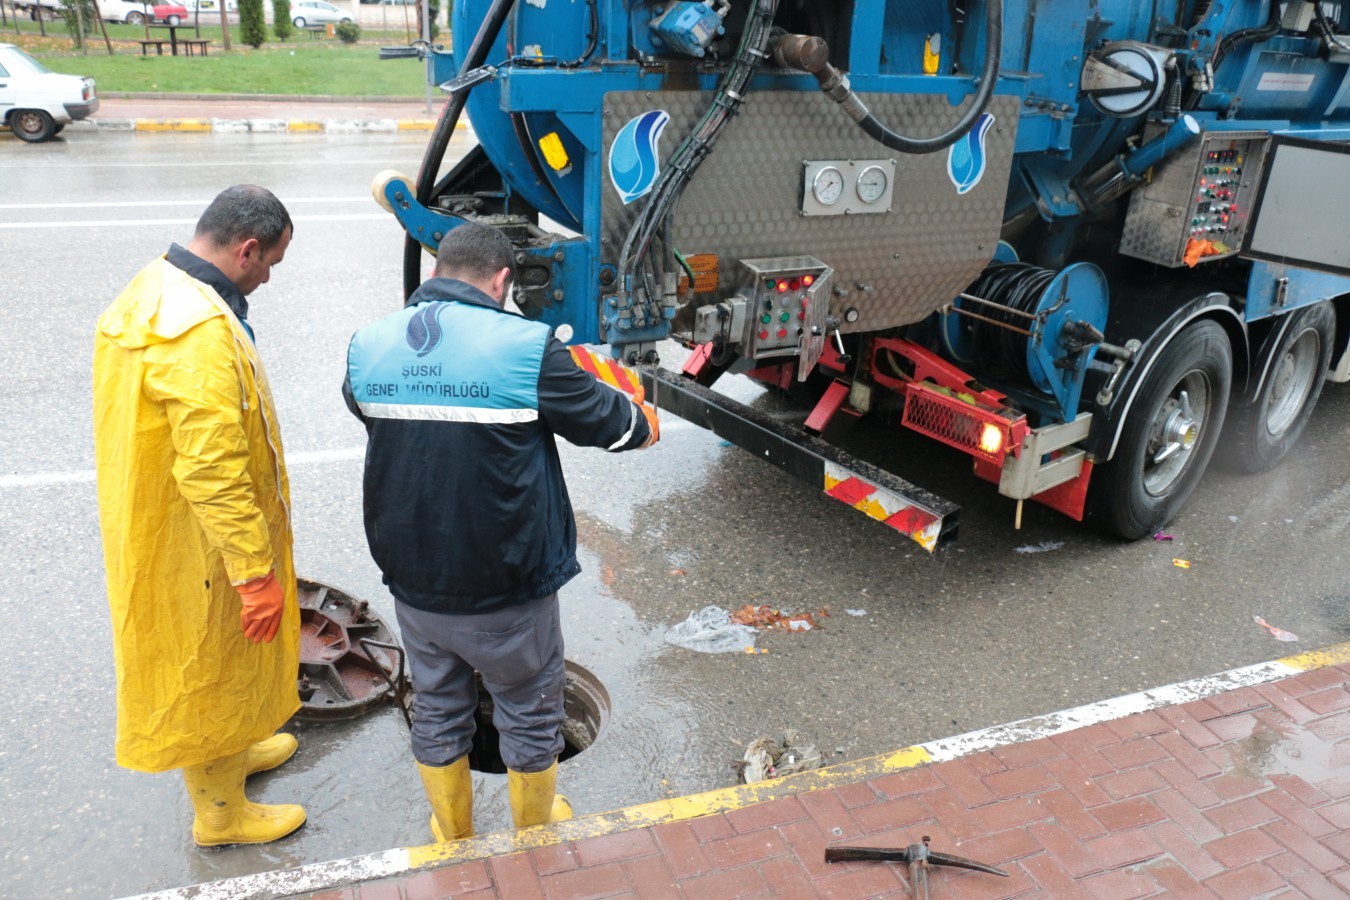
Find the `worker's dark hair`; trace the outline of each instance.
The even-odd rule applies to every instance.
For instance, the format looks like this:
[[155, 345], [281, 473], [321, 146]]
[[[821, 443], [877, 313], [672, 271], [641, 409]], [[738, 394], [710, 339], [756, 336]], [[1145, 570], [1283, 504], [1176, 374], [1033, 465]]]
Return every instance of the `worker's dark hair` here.
[[469, 221], [450, 230], [440, 242], [436, 261], [435, 274], [440, 277], [457, 277], [479, 282], [488, 281], [504, 268], [510, 269], [511, 281], [515, 279], [515, 251], [508, 238], [497, 228], [484, 223]]
[[218, 194], [197, 222], [195, 236], [208, 238], [217, 247], [227, 247], [254, 237], [266, 252], [280, 240], [287, 228], [295, 229], [285, 206], [268, 190], [256, 185], [243, 184], [230, 187]]

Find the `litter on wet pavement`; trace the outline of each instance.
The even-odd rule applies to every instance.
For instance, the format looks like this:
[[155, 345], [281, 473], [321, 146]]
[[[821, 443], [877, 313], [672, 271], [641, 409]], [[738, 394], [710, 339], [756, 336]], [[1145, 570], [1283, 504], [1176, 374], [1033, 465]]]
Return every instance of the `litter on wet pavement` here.
[[733, 767], [737, 769], [743, 782], [748, 784], [818, 768], [822, 765], [822, 755], [814, 745], [801, 743], [797, 731], [793, 729], [786, 729], [774, 737], [763, 736], [750, 742], [740, 761], [733, 763]]

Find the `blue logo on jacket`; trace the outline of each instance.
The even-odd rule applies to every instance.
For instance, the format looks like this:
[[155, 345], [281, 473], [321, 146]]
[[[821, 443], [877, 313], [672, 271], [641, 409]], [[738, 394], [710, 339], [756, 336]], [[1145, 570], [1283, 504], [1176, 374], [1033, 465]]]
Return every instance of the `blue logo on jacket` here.
[[660, 168], [658, 145], [659, 138], [670, 117], [664, 110], [651, 110], [634, 118], [624, 125], [611, 143], [608, 167], [611, 180], [625, 206], [649, 192], [654, 184]]
[[415, 313], [409, 321], [405, 336], [407, 344], [416, 352], [418, 357], [423, 357], [435, 350], [442, 340], [442, 332], [439, 320], [439, 315], [443, 307], [442, 303], [430, 303]]
[[992, 114], [982, 113], [970, 131], [950, 147], [947, 166], [949, 177], [957, 189], [958, 194], [965, 194], [974, 188], [981, 180], [986, 168], [985, 142], [987, 133], [995, 120]]

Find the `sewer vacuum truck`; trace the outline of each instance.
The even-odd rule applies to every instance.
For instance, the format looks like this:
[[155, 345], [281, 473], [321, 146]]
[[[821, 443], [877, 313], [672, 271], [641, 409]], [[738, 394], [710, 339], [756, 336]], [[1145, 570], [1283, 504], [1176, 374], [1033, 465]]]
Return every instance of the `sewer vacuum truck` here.
[[[470, 218], [498, 224], [517, 247], [516, 304], [570, 344], [608, 345], [603, 355], [573, 353], [597, 372], [613, 361], [640, 368], [649, 399], [803, 478], [932, 550], [956, 534], [957, 507], [898, 475], [850, 458], [836, 443], [849, 426], [872, 411], [972, 456], [974, 472], [1021, 505], [1030, 499], [1131, 540], [1155, 532], [1178, 512], [1216, 452], [1248, 473], [1275, 466], [1300, 437], [1326, 382], [1350, 380], [1350, 9], [1340, 0], [703, 0], [456, 0], [450, 48], [418, 44], [384, 53], [421, 56], [447, 98], [416, 179], [382, 172], [373, 192], [407, 231], [403, 285], [410, 294], [442, 235]], [[748, 374], [804, 399], [805, 424], [785, 424], [710, 389], [723, 373]], [[478, 144], [452, 167], [442, 166], [450, 136], [466, 116]], [[657, 345], [670, 338], [693, 350], [679, 373], [661, 368]]]

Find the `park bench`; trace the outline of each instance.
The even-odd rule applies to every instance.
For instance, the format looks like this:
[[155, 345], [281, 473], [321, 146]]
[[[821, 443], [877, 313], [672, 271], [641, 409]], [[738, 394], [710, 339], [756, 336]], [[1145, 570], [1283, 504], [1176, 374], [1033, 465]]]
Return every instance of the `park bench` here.
[[208, 55], [209, 40], [204, 39], [179, 40], [180, 45], [185, 47], [187, 56], [201, 55], [202, 56]]
[[306, 24], [302, 29], [307, 32], [310, 39], [320, 39], [326, 37], [328, 25], [323, 24]]
[[142, 55], [148, 55], [148, 48], [152, 46], [156, 47], [157, 55], [163, 55], [163, 49], [164, 45], [170, 42], [165, 40], [146, 39], [142, 39], [138, 41], [141, 46], [142, 51]]

